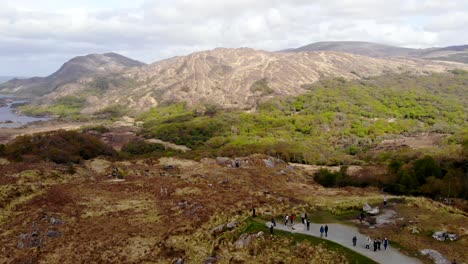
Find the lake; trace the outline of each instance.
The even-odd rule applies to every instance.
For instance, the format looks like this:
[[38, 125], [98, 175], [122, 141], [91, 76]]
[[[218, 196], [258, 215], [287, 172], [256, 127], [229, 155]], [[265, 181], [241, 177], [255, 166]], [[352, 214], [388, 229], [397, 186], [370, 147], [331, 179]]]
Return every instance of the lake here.
[[50, 118], [44, 117], [34, 117], [18, 115], [14, 112], [11, 106], [16, 103], [24, 103], [28, 101], [16, 99], [9, 96], [0, 95], [0, 99], [3, 98], [7, 98], [7, 105], [0, 108], [0, 128], [16, 128], [24, 125], [30, 123], [38, 121], [45, 121], [50, 120]]

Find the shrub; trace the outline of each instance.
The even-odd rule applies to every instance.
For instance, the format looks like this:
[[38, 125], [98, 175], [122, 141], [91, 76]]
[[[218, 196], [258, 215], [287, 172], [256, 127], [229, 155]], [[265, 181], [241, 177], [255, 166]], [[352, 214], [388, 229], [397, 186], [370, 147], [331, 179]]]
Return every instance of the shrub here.
[[165, 148], [163, 145], [155, 143], [148, 143], [141, 139], [136, 139], [129, 142], [122, 147], [122, 152], [124, 152], [133, 155], [143, 155], [165, 150]]
[[101, 155], [106, 156], [116, 156], [115, 150], [98, 139], [90, 135], [73, 131], [65, 131], [58, 131], [21, 136], [6, 145], [4, 155], [11, 160], [22, 161], [24, 156], [32, 156], [45, 161], [51, 161], [60, 164], [75, 163], [79, 163], [83, 160], [91, 159]]

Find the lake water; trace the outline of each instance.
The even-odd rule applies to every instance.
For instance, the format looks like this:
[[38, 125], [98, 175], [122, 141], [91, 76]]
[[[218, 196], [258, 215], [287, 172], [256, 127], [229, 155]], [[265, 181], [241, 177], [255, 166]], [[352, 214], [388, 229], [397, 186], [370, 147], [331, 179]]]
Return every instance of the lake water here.
[[22, 126], [26, 124], [38, 121], [45, 121], [50, 120], [50, 118], [44, 117], [34, 117], [18, 115], [15, 113], [11, 107], [12, 104], [17, 103], [23, 103], [27, 101], [15, 99], [8, 96], [0, 95], [0, 98], [7, 98], [8, 102], [6, 106], [0, 107], [0, 128], [14, 128]]

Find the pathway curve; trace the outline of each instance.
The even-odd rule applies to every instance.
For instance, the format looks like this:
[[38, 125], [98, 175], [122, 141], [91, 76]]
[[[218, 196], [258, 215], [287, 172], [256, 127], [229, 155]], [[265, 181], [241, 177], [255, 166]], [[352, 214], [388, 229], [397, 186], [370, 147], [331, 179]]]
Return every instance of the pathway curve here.
[[[328, 236], [323, 238], [332, 241], [363, 255], [366, 256], [375, 261], [382, 264], [422, 264], [422, 262], [415, 258], [404, 255], [397, 250], [389, 246], [385, 252], [382, 245], [382, 251], [376, 251], [365, 249], [365, 243], [367, 236], [360, 233], [356, 227], [348, 226], [340, 224], [327, 224], [329, 228]], [[304, 224], [296, 224], [292, 226], [286, 226], [277, 222], [276, 229], [295, 233], [299, 233], [317, 237], [320, 237], [320, 227], [326, 224], [318, 224], [310, 223], [310, 231], [307, 231]], [[352, 240], [353, 236], [357, 236], [357, 243], [356, 247], [352, 247]]]

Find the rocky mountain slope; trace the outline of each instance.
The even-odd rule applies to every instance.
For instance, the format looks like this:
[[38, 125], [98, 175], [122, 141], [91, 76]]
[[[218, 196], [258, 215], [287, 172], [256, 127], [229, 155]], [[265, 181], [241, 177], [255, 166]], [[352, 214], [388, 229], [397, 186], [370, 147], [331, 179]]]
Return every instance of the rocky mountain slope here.
[[362, 77], [379, 75], [391, 72], [397, 73], [406, 72], [417, 74], [422, 74], [430, 72], [442, 72], [450, 69], [468, 67], [462, 64], [403, 58], [374, 58], [346, 53], [330, 52], [302, 52], [298, 53], [286, 52], [268, 52], [245, 48], [233, 49], [220, 48], [212, 50], [199, 52], [186, 56], [167, 59], [147, 66], [131, 69], [125, 73], [106, 80], [109, 85], [100, 90], [100, 94], [93, 93], [96, 89], [96, 80], [87, 80], [62, 86], [44, 98], [48, 101], [54, 100], [64, 96], [90, 94], [87, 98], [88, 103], [87, 112], [94, 112], [105, 107], [115, 105], [123, 105], [134, 109], [143, 110], [148, 109], [162, 103], [182, 101], [192, 105], [203, 103], [217, 104], [226, 107], [249, 109], [255, 108], [258, 102], [274, 96], [297, 95], [306, 92], [309, 85], [321, 79], [340, 77], [347, 79], [357, 79]]
[[92, 54], [85, 56], [76, 57], [65, 63], [58, 71], [47, 77], [37, 77], [26, 79], [13, 79], [5, 83], [0, 85], [0, 93], [9, 94], [13, 94], [23, 96], [40, 96], [51, 92], [58, 87], [68, 83], [75, 82], [82, 78], [118, 73], [133, 67], [143, 66], [144, 63], [130, 59], [115, 53], [108, 53], [104, 54]]
[[373, 57], [379, 58], [386, 57], [411, 57], [438, 60], [462, 62], [463, 63], [468, 63], [468, 45], [456, 46], [452, 46], [440, 48], [415, 49], [399, 47], [368, 42], [348, 41], [332, 41], [330, 42], [320, 42], [314, 43], [297, 48], [284, 50], [290, 52], [319, 51], [336, 51], [349, 53]]

